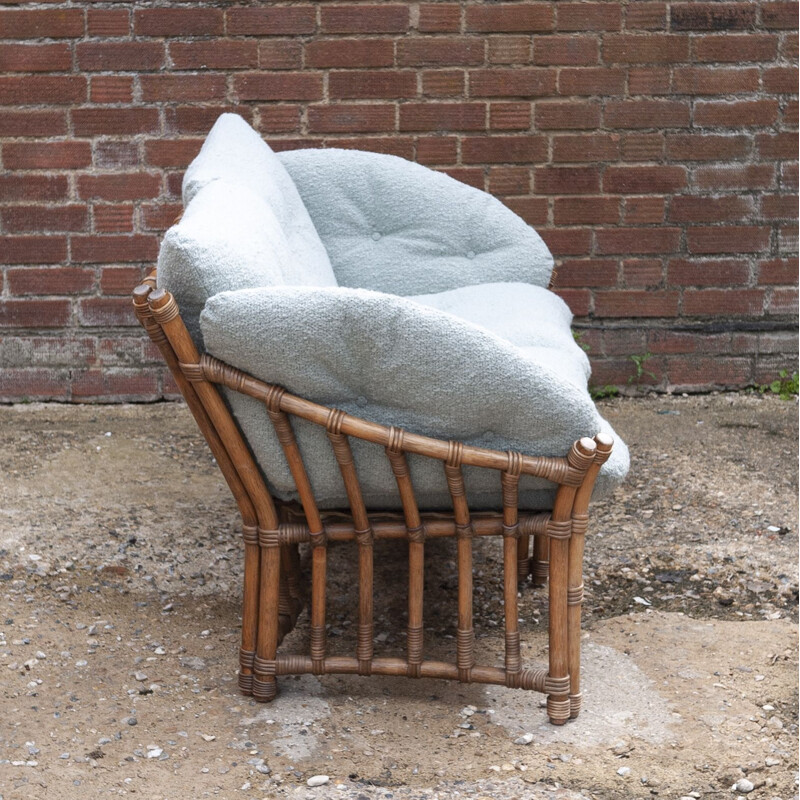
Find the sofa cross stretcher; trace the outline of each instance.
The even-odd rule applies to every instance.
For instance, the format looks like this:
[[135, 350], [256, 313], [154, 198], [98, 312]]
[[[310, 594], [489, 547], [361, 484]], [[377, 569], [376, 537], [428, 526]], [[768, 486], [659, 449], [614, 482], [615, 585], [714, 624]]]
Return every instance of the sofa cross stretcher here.
[[[582, 562], [590, 498], [608, 494], [628, 471], [628, 451], [599, 414], [587, 390], [590, 364], [570, 331], [571, 313], [548, 288], [554, 260], [537, 233], [492, 196], [393, 155], [330, 149], [274, 153], [240, 117], [222, 115], [183, 178], [184, 215], [164, 236], [156, 271], [133, 291], [137, 317], [161, 351], [239, 506], [245, 551], [239, 687], [260, 702], [273, 699], [279, 675], [344, 673], [449, 678], [546, 692], [548, 718], [558, 725], [579, 714]], [[423, 617], [424, 542], [431, 537], [454, 537], [458, 572], [458, 617], [455, 664], [425, 658]], [[400, 538], [408, 542], [408, 610], [405, 657], [382, 657], [374, 652], [373, 575], [375, 540]], [[475, 536], [502, 539], [505, 657], [503, 665], [476, 664], [473, 618], [472, 556]], [[350, 541], [357, 550], [359, 599], [356, 654], [333, 655], [326, 637], [326, 578], [328, 546]], [[538, 586], [549, 582], [549, 664], [532, 668], [521, 663], [516, 593], [529, 574]], [[305, 590], [298, 545], [310, 548], [310, 631], [307, 654], [285, 654], [277, 649], [303, 609]]]

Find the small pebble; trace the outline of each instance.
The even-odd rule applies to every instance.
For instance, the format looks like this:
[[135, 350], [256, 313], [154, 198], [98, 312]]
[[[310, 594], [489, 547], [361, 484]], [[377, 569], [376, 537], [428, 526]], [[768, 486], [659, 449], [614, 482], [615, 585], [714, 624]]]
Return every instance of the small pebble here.
[[134, 677], [137, 681], [143, 681], [147, 680], [147, 674], [143, 672], [139, 671], [135, 672]]
[[324, 785], [328, 783], [330, 779], [328, 775], [316, 775], [309, 778], [306, 783], [310, 787], [315, 787]]
[[531, 733], [525, 733], [519, 737], [514, 740], [514, 744], [519, 745], [528, 745], [532, 743], [534, 739], [534, 735]]
[[40, 650], [36, 652], [35, 657], [40, 660], [45, 660], [46, 658], [46, 654], [42, 651]]
[[765, 759], [765, 765], [769, 767], [776, 766], [782, 763], [779, 758], [769, 757]]
[[752, 792], [755, 788], [753, 783], [746, 778], [742, 778], [733, 786], [734, 790], [745, 794]]
[[628, 767], [622, 767], [617, 770], [617, 774], [621, 776], [625, 777], [630, 774], [632, 768]]

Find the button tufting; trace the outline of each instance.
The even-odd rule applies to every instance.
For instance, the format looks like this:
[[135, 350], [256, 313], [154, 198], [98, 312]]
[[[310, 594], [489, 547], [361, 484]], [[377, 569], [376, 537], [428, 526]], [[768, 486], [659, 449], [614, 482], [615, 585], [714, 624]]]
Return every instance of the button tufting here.
[[378, 241], [381, 237], [381, 234], [377, 232], [373, 232], [375, 233], [372, 233], [371, 237], [374, 241]]
[[473, 259], [475, 256], [476, 255], [474, 251], [471, 250], [466, 253], [466, 257], [469, 259]]

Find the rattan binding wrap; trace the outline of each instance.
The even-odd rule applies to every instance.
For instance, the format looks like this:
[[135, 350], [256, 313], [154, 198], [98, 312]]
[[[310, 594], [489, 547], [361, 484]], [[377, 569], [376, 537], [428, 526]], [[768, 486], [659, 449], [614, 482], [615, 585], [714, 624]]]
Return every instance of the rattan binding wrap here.
[[[166, 361], [235, 498], [242, 518], [245, 556], [239, 677], [240, 691], [266, 703], [277, 695], [277, 675], [304, 674], [390, 675], [494, 684], [546, 693], [549, 719], [559, 725], [580, 711], [580, 615], [584, 589], [582, 578], [583, 545], [588, 526], [588, 505], [599, 468], [611, 453], [612, 441], [605, 435], [578, 440], [564, 457], [536, 457], [469, 446], [457, 441], [444, 441], [373, 423], [292, 395], [282, 387], [270, 385], [196, 349], [171, 294], [156, 289], [155, 272], [133, 291], [135, 314]], [[457, 540], [458, 612], [455, 663], [427, 660], [424, 652], [423, 593], [426, 540], [448, 536]], [[408, 549], [408, 616], [405, 658], [382, 657], [374, 652], [373, 586], [374, 542], [384, 539], [405, 539]], [[502, 543], [505, 658], [503, 666], [477, 664], [473, 618], [472, 556], [477, 537], [498, 537]], [[274, 501], [243, 437], [220, 394], [219, 385], [262, 401], [294, 480], [302, 511]], [[330, 655], [326, 635], [327, 547], [336, 541], [349, 542], [357, 549], [359, 598], [356, 652], [351, 656]], [[320, 426], [326, 432], [349, 499], [349, 517], [320, 513], [292, 427], [293, 416]], [[516, 593], [530, 572], [536, 585], [549, 584], [549, 662], [547, 667], [526, 667], [522, 664]], [[389, 514], [365, 506], [350, 444], [350, 437], [382, 445], [396, 482], [403, 514]], [[452, 513], [420, 514], [407, 461], [408, 453], [441, 461], [452, 504]], [[309, 653], [278, 654], [279, 642], [294, 625], [304, 603], [298, 546], [302, 543], [311, 548]], [[503, 508], [474, 514], [470, 509], [462, 470], [466, 466], [496, 471]], [[522, 474], [544, 478], [557, 486], [553, 507], [533, 512], [519, 510], [519, 481]]]

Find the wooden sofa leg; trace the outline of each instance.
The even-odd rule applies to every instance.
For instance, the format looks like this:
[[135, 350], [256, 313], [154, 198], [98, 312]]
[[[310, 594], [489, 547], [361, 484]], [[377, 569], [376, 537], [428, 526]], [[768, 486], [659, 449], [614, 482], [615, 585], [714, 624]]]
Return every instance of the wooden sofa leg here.
[[[557, 491], [553, 511], [548, 527], [550, 539], [549, 568], [549, 667], [547, 681], [547, 711], [551, 724], [564, 725], [570, 717], [569, 608], [568, 604], [570, 544], [572, 529], [573, 508], [577, 490], [575, 485], [561, 484]], [[571, 469], [580, 473], [581, 484], [595, 456], [596, 444], [592, 439], [584, 438], [574, 444], [567, 458]]]
[[262, 531], [259, 534], [261, 553], [260, 616], [258, 630], [257, 652], [254, 662], [253, 698], [260, 702], [269, 702], [277, 696], [276, 666], [276, 657], [280, 626], [279, 612], [280, 598], [280, 569], [281, 551], [277, 541], [277, 531]]
[[582, 566], [585, 535], [589, 517], [585, 514], [573, 514], [572, 525], [572, 534], [569, 545], [569, 583], [567, 592], [568, 604], [570, 693], [569, 697], [570, 711], [569, 716], [574, 719], [580, 714], [582, 697], [580, 690], [580, 681], [581, 617], [584, 587], [582, 577]]
[[245, 547], [242, 616], [242, 632], [239, 659], [240, 664], [238, 684], [242, 693], [250, 697], [253, 692], [253, 671], [257, 640], [258, 620], [260, 559], [256, 526], [243, 525], [243, 535]]
[[580, 688], [581, 674], [580, 660], [581, 644], [581, 617], [584, 594], [583, 573], [583, 563], [585, 536], [588, 526], [588, 508], [595, 481], [602, 465], [609, 458], [613, 445], [613, 439], [605, 434], [598, 434], [595, 438], [596, 449], [594, 458], [575, 497], [572, 516], [572, 534], [569, 545], [568, 593], [568, 620], [569, 634], [570, 718], [577, 718], [581, 710], [582, 696]]

